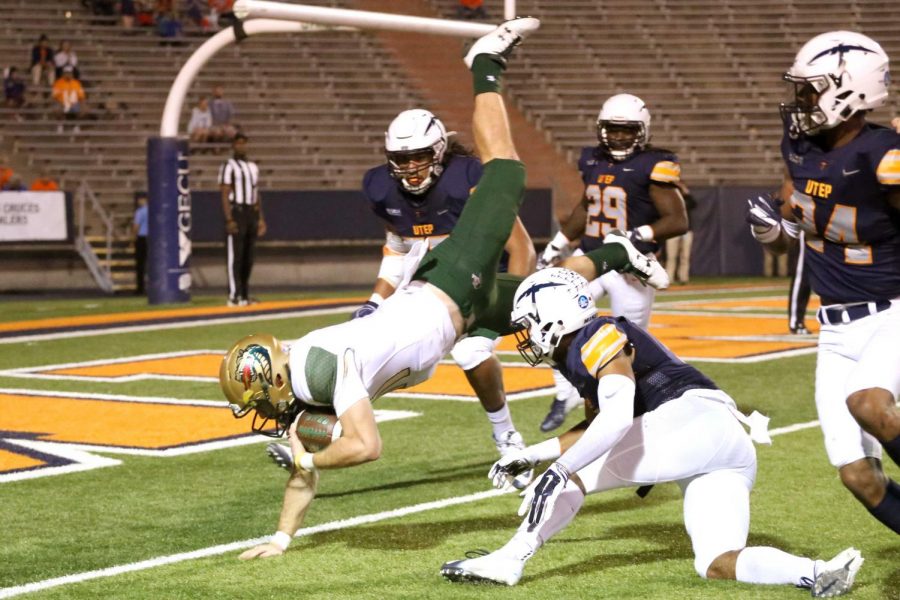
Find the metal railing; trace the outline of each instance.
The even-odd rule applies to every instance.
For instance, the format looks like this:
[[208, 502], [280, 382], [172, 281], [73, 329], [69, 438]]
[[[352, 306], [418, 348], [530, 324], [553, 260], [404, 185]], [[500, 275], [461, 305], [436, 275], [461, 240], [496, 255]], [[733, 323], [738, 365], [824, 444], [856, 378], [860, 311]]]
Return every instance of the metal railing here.
[[[77, 223], [77, 233], [75, 241], [76, 250], [85, 262], [88, 269], [100, 288], [107, 293], [114, 293], [114, 284], [111, 271], [113, 240], [115, 236], [114, 218], [100, 203], [87, 181], [82, 181], [77, 190], [75, 196]], [[86, 235], [88, 203], [90, 205], [90, 209], [103, 225], [105, 230], [106, 261], [102, 261], [88, 240]]]

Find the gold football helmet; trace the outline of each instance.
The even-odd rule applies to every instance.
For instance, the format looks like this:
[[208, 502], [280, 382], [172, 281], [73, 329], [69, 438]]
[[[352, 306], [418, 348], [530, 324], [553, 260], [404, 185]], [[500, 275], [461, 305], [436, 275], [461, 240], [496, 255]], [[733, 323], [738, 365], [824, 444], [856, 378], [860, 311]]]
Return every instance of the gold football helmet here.
[[[219, 373], [220, 384], [235, 418], [241, 418], [253, 411], [254, 415], [252, 431], [280, 438], [294, 417], [294, 397], [291, 386], [288, 347], [270, 334], [255, 334], [243, 338], [234, 344], [224, 356]], [[275, 430], [267, 429], [270, 420], [275, 420]]]

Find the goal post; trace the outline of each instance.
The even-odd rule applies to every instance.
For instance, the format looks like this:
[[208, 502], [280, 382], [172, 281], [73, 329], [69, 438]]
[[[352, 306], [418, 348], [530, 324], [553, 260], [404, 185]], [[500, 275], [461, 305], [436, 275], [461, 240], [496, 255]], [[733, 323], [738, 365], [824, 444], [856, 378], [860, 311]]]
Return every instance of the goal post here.
[[[190, 300], [191, 280], [190, 268], [191, 250], [191, 198], [189, 180], [189, 147], [187, 139], [179, 136], [178, 125], [186, 96], [198, 73], [219, 51], [250, 36], [269, 33], [298, 33], [326, 29], [380, 29], [462, 37], [479, 37], [491, 31], [495, 25], [414, 16], [275, 2], [264, 0], [236, 0], [233, 9], [238, 20], [235, 25], [217, 33], [203, 43], [182, 66], [170, 90], [164, 108], [158, 136], [150, 137], [147, 146], [147, 165], [149, 208], [148, 296], [150, 304], [160, 304], [186, 302]], [[514, 12], [514, 0], [505, 0], [505, 13]]]

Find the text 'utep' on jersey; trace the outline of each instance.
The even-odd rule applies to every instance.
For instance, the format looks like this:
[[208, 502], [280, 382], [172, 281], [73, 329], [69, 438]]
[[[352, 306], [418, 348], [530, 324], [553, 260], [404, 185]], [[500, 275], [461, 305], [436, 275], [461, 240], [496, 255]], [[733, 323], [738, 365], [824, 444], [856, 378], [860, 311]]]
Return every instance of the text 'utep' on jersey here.
[[[396, 179], [392, 177], [387, 165], [381, 165], [366, 172], [363, 179], [363, 192], [375, 214], [393, 231], [405, 239], [416, 238], [441, 237], [449, 234], [455, 226], [471, 193], [478, 183], [483, 171], [482, 163], [475, 157], [455, 155], [450, 157], [436, 183], [422, 195], [412, 195], [405, 191]], [[499, 272], [506, 272], [509, 257], [504, 251], [499, 268]]]
[[[587, 202], [587, 219], [581, 245], [583, 251], [588, 252], [600, 246], [604, 237], [610, 230], [617, 229], [625, 231], [655, 222], [660, 216], [650, 197], [650, 183], [673, 184], [680, 180], [680, 167], [676, 155], [666, 150], [647, 148], [620, 162], [613, 161], [597, 146], [583, 148], [578, 164], [585, 187], [585, 198]], [[656, 252], [660, 247], [655, 243], [635, 243], [640, 252]]]
[[678, 398], [690, 389], [719, 389], [712, 381], [695, 368], [681, 360], [654, 337], [624, 317], [601, 316], [591, 322], [577, 332], [569, 348], [565, 364], [560, 365], [560, 371], [596, 409], [598, 405], [597, 389], [598, 385], [597, 371], [610, 361], [628, 342], [632, 345], [634, 356], [632, 365], [636, 384], [634, 413], [636, 417], [653, 410], [665, 402]]
[[421, 238], [449, 234], [457, 222], [472, 189], [477, 185], [482, 173], [482, 166], [478, 158], [463, 156], [452, 156], [447, 163], [441, 176], [423, 195], [411, 195], [392, 177], [387, 165], [381, 165], [369, 170], [363, 177], [363, 191], [376, 215], [386, 223], [400, 236], [406, 238]]
[[780, 147], [795, 189], [790, 201], [793, 214], [805, 232], [808, 250], [805, 254], [812, 288], [822, 299], [822, 304], [841, 304], [900, 298], [900, 212], [890, 207], [886, 198], [892, 190], [900, 191], [900, 134], [879, 125], [867, 124], [857, 137], [842, 147], [825, 152], [813, 139], [800, 136], [792, 139], [787, 126]]

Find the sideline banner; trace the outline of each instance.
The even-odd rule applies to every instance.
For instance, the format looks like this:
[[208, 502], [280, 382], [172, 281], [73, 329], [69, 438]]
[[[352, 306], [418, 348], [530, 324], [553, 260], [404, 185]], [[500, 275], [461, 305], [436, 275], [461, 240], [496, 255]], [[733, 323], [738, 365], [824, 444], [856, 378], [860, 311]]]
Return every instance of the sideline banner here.
[[65, 195], [63, 191], [45, 192], [19, 192], [5, 191], [0, 193], [0, 242], [23, 241], [65, 241], [67, 237], [67, 221]]

